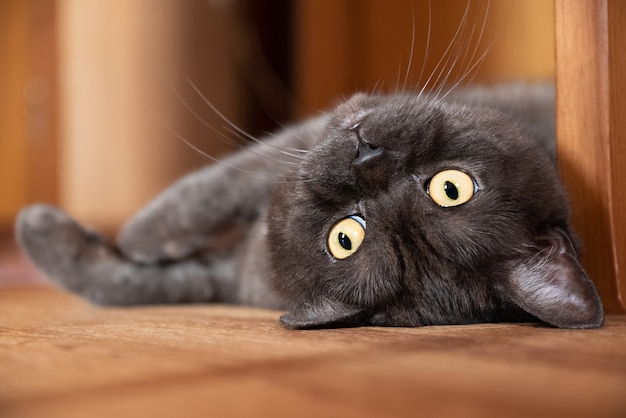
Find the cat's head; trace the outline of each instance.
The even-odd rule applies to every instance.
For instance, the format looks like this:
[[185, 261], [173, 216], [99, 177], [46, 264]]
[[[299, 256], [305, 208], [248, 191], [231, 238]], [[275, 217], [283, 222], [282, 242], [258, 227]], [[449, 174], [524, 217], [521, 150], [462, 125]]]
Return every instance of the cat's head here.
[[271, 196], [268, 215], [273, 287], [292, 305], [281, 320], [287, 327], [300, 328], [373, 324], [402, 326], [524, 320], [534, 317], [558, 327], [599, 327], [603, 321], [602, 305], [595, 288], [580, 265], [569, 231], [567, 198], [552, 163], [519, 124], [495, 110], [434, 101], [410, 95], [371, 96], [359, 94], [336, 108], [330, 115], [321, 143], [308, 153], [296, 173], [277, 186]]

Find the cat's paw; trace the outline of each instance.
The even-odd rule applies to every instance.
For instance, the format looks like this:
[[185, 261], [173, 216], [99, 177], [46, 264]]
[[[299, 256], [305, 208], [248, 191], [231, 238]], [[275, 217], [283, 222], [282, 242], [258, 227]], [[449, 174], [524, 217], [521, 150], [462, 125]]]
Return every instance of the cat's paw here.
[[50, 277], [63, 284], [72, 287], [67, 281], [74, 276], [76, 271], [98, 258], [107, 258], [112, 256], [112, 251], [102, 237], [85, 229], [64, 212], [52, 206], [40, 204], [25, 208], [19, 213], [16, 223], [16, 239], [23, 251], [36, 266]]
[[[65, 246], [69, 242], [76, 240], [76, 236], [81, 234], [80, 228], [70, 217], [60, 210], [51, 206], [41, 204], [28, 207], [22, 210], [17, 217], [16, 226], [16, 237], [23, 250], [36, 262], [48, 258], [48, 254], [55, 251], [60, 246]], [[70, 249], [75, 246], [69, 246]]]

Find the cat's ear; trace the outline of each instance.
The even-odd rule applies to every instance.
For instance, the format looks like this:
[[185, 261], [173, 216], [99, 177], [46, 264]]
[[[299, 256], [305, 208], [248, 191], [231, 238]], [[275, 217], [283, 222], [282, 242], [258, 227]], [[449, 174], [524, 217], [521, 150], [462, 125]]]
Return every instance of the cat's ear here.
[[509, 293], [514, 303], [537, 318], [551, 325], [562, 328], [597, 328], [603, 324], [604, 316], [602, 303], [595, 286], [579, 263], [575, 249], [569, 237], [561, 229], [554, 229], [539, 241], [536, 253], [514, 266], [507, 283]]
[[368, 315], [362, 310], [339, 302], [326, 299], [321, 299], [298, 304], [280, 318], [281, 323], [287, 328], [292, 329], [307, 329], [332, 328], [353, 327], [367, 325]]

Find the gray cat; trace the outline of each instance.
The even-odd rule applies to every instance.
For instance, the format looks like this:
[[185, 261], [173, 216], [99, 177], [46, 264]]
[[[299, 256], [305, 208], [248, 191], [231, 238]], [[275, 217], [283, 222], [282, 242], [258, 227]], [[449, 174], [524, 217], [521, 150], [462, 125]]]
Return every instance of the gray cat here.
[[100, 305], [120, 305], [195, 302], [225, 302], [288, 310], [280, 319], [285, 327], [298, 329], [353, 326], [416, 326], [507, 321], [539, 321], [561, 328], [594, 328], [603, 325], [603, 307], [595, 287], [579, 263], [569, 220], [568, 200], [554, 165], [554, 96], [551, 86], [532, 87], [520, 85], [492, 90], [468, 90], [445, 98], [407, 93], [384, 95], [358, 94], [318, 118], [287, 128], [220, 162], [184, 177], [151, 202], [123, 227], [115, 244], [88, 230], [56, 208], [39, 204], [22, 210], [15, 228], [20, 245], [37, 267], [63, 287]]

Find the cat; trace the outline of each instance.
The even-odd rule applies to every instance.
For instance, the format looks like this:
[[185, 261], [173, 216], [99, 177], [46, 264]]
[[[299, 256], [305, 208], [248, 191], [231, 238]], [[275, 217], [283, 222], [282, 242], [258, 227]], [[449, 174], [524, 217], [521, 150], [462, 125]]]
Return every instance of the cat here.
[[551, 85], [516, 85], [487, 89], [469, 89], [444, 96], [403, 92], [387, 94], [356, 94], [323, 115], [286, 128], [215, 164], [184, 177], [151, 202], [122, 227], [115, 244], [85, 228], [59, 209], [42, 204], [24, 208], [16, 221], [16, 239], [33, 263], [62, 287], [100, 305], [222, 302], [285, 310], [279, 321], [289, 329], [365, 326], [414, 326], [537, 321], [560, 328], [595, 328], [603, 325], [603, 306], [594, 285], [581, 266], [569, 217], [568, 198], [556, 171], [554, 151], [554, 91]]

